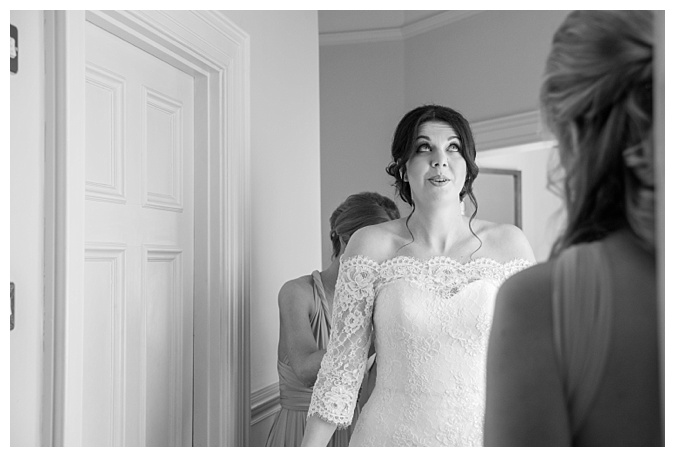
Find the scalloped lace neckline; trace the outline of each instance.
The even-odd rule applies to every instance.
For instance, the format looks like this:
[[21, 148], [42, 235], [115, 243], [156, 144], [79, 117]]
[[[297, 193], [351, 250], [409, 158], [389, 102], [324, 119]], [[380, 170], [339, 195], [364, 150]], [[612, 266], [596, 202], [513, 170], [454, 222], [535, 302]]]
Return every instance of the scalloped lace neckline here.
[[449, 263], [458, 266], [465, 267], [480, 263], [502, 266], [506, 266], [513, 263], [535, 263], [522, 258], [517, 258], [510, 260], [501, 262], [489, 257], [479, 257], [465, 262], [461, 262], [448, 256], [438, 255], [424, 259], [409, 255], [400, 255], [378, 262], [365, 255], [359, 254], [348, 257], [341, 257], [340, 262], [346, 261], [352, 259], [358, 259], [360, 258], [373, 263], [379, 267], [391, 263], [396, 263], [400, 261], [418, 263], [423, 265]]

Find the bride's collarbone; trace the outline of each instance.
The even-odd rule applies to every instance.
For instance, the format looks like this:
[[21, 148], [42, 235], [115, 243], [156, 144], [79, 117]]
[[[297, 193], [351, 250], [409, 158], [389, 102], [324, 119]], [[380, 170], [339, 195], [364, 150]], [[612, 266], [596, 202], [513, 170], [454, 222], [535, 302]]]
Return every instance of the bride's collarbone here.
[[471, 253], [466, 254], [451, 252], [443, 252], [431, 250], [401, 249], [390, 256], [389, 258], [404, 257], [412, 258], [418, 260], [424, 261], [435, 258], [446, 258], [462, 263], [476, 257], [471, 255]]
[[445, 247], [435, 247], [420, 241], [409, 241], [397, 248], [391, 257], [404, 256], [412, 257], [422, 260], [437, 257], [444, 257], [449, 258], [461, 263], [474, 259], [478, 256], [483, 257], [486, 250], [484, 244], [482, 245], [480, 240], [472, 236], [470, 237], [465, 237]]

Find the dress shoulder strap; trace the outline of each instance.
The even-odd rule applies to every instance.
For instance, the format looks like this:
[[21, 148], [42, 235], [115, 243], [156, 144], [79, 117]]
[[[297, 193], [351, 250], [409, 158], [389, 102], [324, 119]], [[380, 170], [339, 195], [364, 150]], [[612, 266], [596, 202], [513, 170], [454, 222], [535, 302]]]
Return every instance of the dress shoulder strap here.
[[553, 330], [554, 342], [564, 386], [571, 429], [574, 434], [580, 429], [596, 395], [604, 372], [610, 344], [612, 319], [612, 289], [608, 263], [601, 242], [571, 246], [554, 261], [552, 291]]
[[330, 336], [332, 316], [329, 311], [329, 307], [322, 279], [319, 271], [316, 270], [312, 272], [314, 304], [314, 312], [310, 320], [310, 325], [317, 344], [320, 349], [326, 349]]
[[330, 318], [328, 315], [328, 304], [325, 289], [321, 277], [319, 270], [314, 270], [311, 275], [313, 282], [313, 287], [315, 307], [315, 315], [323, 313], [327, 315]]

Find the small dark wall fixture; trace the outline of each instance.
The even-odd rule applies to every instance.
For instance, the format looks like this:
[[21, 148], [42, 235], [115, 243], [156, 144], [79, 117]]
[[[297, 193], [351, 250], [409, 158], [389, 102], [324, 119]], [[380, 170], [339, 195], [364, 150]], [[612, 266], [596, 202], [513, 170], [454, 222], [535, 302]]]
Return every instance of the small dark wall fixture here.
[[10, 281], [10, 331], [14, 329], [14, 283]]
[[18, 70], [18, 31], [15, 26], [10, 24], [10, 71], [12, 74], [16, 74]]

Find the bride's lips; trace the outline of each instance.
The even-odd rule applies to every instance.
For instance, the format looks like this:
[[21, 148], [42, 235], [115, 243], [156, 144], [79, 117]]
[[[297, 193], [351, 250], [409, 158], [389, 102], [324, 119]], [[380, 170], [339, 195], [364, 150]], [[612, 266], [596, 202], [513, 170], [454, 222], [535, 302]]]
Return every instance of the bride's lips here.
[[443, 186], [450, 182], [451, 181], [448, 177], [439, 174], [431, 177], [432, 178], [428, 178], [428, 181], [435, 186]]

